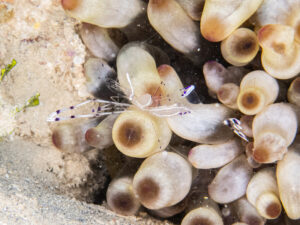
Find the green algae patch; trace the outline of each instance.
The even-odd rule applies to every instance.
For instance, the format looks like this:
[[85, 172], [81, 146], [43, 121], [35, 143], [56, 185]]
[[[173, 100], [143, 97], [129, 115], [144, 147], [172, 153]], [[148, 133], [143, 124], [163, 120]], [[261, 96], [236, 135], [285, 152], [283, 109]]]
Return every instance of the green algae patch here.
[[22, 107], [18, 107], [15, 109], [15, 113], [20, 112], [26, 109], [26, 108], [38, 106], [40, 102], [39, 100], [40, 94], [41, 93], [36, 93], [34, 96], [30, 97]]
[[2, 82], [3, 78], [14, 68], [17, 63], [15, 59], [13, 59], [11, 63], [6, 65], [5, 68], [1, 69], [0, 82]]

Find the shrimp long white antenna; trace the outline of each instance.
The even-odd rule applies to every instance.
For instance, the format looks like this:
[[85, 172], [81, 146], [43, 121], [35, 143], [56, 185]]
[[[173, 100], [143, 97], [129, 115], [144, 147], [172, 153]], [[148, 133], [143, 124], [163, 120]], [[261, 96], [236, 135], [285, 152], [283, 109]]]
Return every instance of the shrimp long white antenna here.
[[[60, 109], [50, 114], [47, 119], [47, 122], [55, 122], [72, 119], [81, 118], [93, 118], [105, 116], [112, 114], [117, 114], [122, 113], [125, 109], [131, 105], [127, 103], [121, 103], [110, 101], [103, 100], [99, 99], [94, 99], [92, 100], [88, 100], [73, 106], [68, 107]], [[138, 108], [143, 111], [147, 111], [152, 114], [159, 117], [169, 117], [179, 115], [184, 115], [192, 112], [188, 108], [183, 106], [179, 106], [176, 104], [165, 106], [151, 107], [147, 108], [149, 102], [144, 105], [140, 104]], [[74, 110], [92, 102], [105, 103], [104, 105], [98, 106], [97, 110], [92, 109], [92, 113], [88, 114], [83, 114], [73, 115], [65, 117], [59, 117], [60, 114], [64, 112]]]
[[[65, 120], [79, 118], [88, 118], [99, 117], [123, 112], [126, 108], [130, 106], [130, 104], [126, 103], [122, 103], [111, 101], [104, 100], [100, 99], [94, 99], [90, 100], [87, 100], [83, 102], [76, 105], [60, 109], [50, 114], [47, 119], [48, 122], [60, 121]], [[87, 104], [93, 102], [103, 104], [103, 105], [98, 106], [97, 110], [93, 109], [91, 114], [87, 114], [73, 115], [66, 117], [58, 117], [61, 113], [72, 110], [77, 109]]]

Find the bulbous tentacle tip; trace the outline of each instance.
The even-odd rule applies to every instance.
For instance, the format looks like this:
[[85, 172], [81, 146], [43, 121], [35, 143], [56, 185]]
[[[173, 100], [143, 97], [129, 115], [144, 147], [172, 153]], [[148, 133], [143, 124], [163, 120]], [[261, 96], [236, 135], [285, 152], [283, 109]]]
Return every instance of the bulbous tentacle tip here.
[[200, 30], [201, 28], [201, 33], [205, 39], [211, 42], [219, 42], [226, 38], [228, 35], [224, 34], [225, 30], [224, 28], [225, 26], [220, 19], [216, 18], [209, 18], [207, 19], [201, 23]]
[[142, 180], [141, 180], [137, 186], [137, 190], [136, 191], [142, 203], [143, 203], [148, 206], [153, 204], [153, 202], [155, 202], [159, 196], [160, 188], [158, 184], [152, 179], [148, 177], [147, 177]]
[[160, 65], [157, 69], [160, 76], [161, 77], [163, 77], [167, 75], [173, 71], [173, 68], [170, 66], [166, 64], [162, 64], [164, 65]]
[[134, 200], [132, 196], [130, 194], [126, 193], [118, 193], [113, 197], [111, 201], [112, 201], [113, 207], [117, 209], [124, 214], [126, 214], [126, 212], [130, 212], [134, 206]]
[[265, 104], [265, 98], [263, 94], [259, 89], [255, 88], [249, 88], [244, 91], [242, 90], [239, 95], [237, 100], [237, 104], [240, 111], [247, 115], [254, 115], [261, 111]]
[[79, 0], [61, 0], [62, 7], [66, 10], [71, 10], [75, 9], [78, 5], [79, 4]]
[[235, 52], [240, 53], [242, 55], [247, 55], [255, 51], [256, 45], [256, 41], [254, 37], [244, 37], [246, 38], [242, 38], [239, 43], [235, 46]]
[[224, 101], [225, 100], [229, 98], [230, 98], [230, 93], [231, 95], [230, 89], [226, 88], [222, 86], [219, 90], [218, 89], [217, 95], [219, 99], [220, 100]]
[[268, 216], [269, 217], [273, 219], [273, 218], [277, 218], [280, 215], [281, 211], [281, 205], [274, 202], [272, 203], [271, 203], [267, 206], [266, 211], [266, 213]]
[[253, 152], [253, 157], [256, 162], [262, 163], [266, 163], [269, 159], [269, 151], [267, 149], [260, 147], [262, 148], [255, 148]]
[[252, 61], [257, 54], [259, 47], [257, 36], [253, 31], [247, 28], [239, 28], [229, 35], [226, 39], [222, 41], [221, 46], [221, 51], [222, 55], [226, 61], [235, 66], [243, 66], [247, 64]]
[[87, 130], [85, 134], [85, 140], [91, 145], [96, 145], [101, 139], [97, 133], [97, 130], [95, 128], [91, 128]]
[[[108, 206], [110, 209], [118, 214], [125, 216], [131, 216], [136, 214], [140, 207], [140, 204], [138, 200], [136, 195], [133, 193], [132, 188], [132, 177], [130, 177], [124, 176], [126, 177], [122, 177], [114, 179], [109, 185], [108, 190], [107, 188], [106, 198]], [[130, 173], [129, 171], [125, 172], [126, 173]]]
[[132, 147], [136, 145], [141, 141], [142, 137], [142, 128], [138, 125], [140, 124], [136, 124], [133, 122], [124, 122], [119, 131], [119, 139], [121, 143], [125, 146], [130, 147]]
[[251, 109], [257, 107], [259, 101], [259, 97], [254, 93], [248, 92], [250, 93], [246, 93], [242, 96], [241, 100], [241, 104], [246, 108]]

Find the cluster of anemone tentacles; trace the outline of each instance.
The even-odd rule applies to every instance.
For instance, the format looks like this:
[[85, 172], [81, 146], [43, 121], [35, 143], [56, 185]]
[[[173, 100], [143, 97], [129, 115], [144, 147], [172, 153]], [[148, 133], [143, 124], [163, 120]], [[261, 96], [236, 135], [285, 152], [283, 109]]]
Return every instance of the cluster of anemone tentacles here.
[[[85, 64], [88, 89], [95, 99], [50, 114], [49, 121], [62, 121], [61, 113], [78, 108], [89, 103], [98, 103], [99, 107], [88, 114], [74, 115], [65, 118], [93, 117], [105, 117], [102, 121], [86, 120], [77, 122], [73, 120], [59, 124], [53, 132], [53, 142], [62, 151], [83, 153], [91, 148], [106, 149], [113, 145], [123, 154], [132, 158], [111, 182], [106, 194], [108, 206], [117, 213], [124, 215], [136, 215], [143, 205], [150, 214], [163, 218], [168, 218], [178, 214], [184, 215], [181, 224], [186, 225], [204, 224], [209, 225], [235, 224], [262, 225], [273, 219], [278, 224], [290, 224], [292, 220], [300, 219], [300, 137], [297, 132], [300, 115], [300, 0], [148, 0], [62, 0], [62, 5], [68, 15], [81, 21], [80, 36], [93, 57], [89, 58]], [[186, 98], [193, 94], [194, 88], [202, 88], [195, 84], [185, 88], [181, 80], [163, 49], [148, 44], [149, 33], [139, 30], [140, 25], [150, 23], [153, 30], [176, 51], [183, 55], [202, 70], [209, 94], [215, 103], [207, 104], [201, 103], [193, 104]], [[208, 61], [202, 66], [202, 56], [206, 43], [205, 39], [211, 42], [220, 42], [220, 53], [230, 66], [226, 68], [217, 61]], [[116, 100], [112, 89], [118, 89], [121, 93]], [[140, 166], [134, 158], [145, 158]], [[116, 63], [116, 71], [112, 66]]]

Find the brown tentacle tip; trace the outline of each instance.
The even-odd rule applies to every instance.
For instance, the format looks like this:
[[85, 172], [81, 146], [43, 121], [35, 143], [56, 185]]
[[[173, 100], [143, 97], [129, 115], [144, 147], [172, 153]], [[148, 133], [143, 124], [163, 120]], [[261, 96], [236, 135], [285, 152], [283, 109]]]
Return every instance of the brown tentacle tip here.
[[113, 197], [112, 202], [113, 206], [117, 209], [123, 212], [127, 212], [131, 210], [134, 206], [134, 201], [131, 195], [130, 195], [126, 193], [119, 193]]
[[269, 204], [266, 209], [266, 214], [271, 218], [276, 218], [280, 215], [281, 211], [281, 206], [277, 203], [274, 202], [274, 203]]
[[193, 218], [190, 222], [189, 225], [214, 225], [214, 224], [210, 219], [206, 218], [198, 217]]
[[239, 55], [248, 55], [255, 51], [256, 50], [256, 46], [257, 40], [256, 41], [255, 37], [245, 37], [238, 41], [238, 42], [235, 46], [235, 52]]
[[85, 139], [88, 143], [88, 144], [93, 146], [97, 146], [101, 140], [101, 136], [98, 133], [96, 128], [91, 128], [87, 130], [85, 134]]
[[226, 38], [225, 31], [226, 30], [224, 30], [226, 26], [217, 18], [209, 18], [202, 23], [201, 24], [201, 32], [204, 38], [212, 42], [217, 42], [221, 41]]
[[260, 99], [259, 98], [256, 94], [251, 92], [246, 92], [248, 93], [244, 93], [241, 99], [241, 103], [244, 108], [249, 109], [255, 109], [259, 104]]
[[130, 147], [132, 147], [138, 144], [141, 140], [143, 135], [142, 133], [142, 129], [138, 124], [133, 121], [129, 121], [124, 123], [123, 123], [119, 129], [118, 134], [118, 138], [123, 146]]
[[143, 203], [146, 205], [150, 205], [154, 202], [156, 201], [156, 200], [159, 196], [160, 188], [159, 186], [152, 178], [146, 177], [139, 182], [137, 186], [137, 194], [142, 203]]
[[254, 160], [260, 163], [263, 163], [268, 162], [269, 158], [269, 153], [268, 149], [266, 149], [262, 147], [257, 147], [259, 148], [254, 148], [253, 152], [253, 156]]

